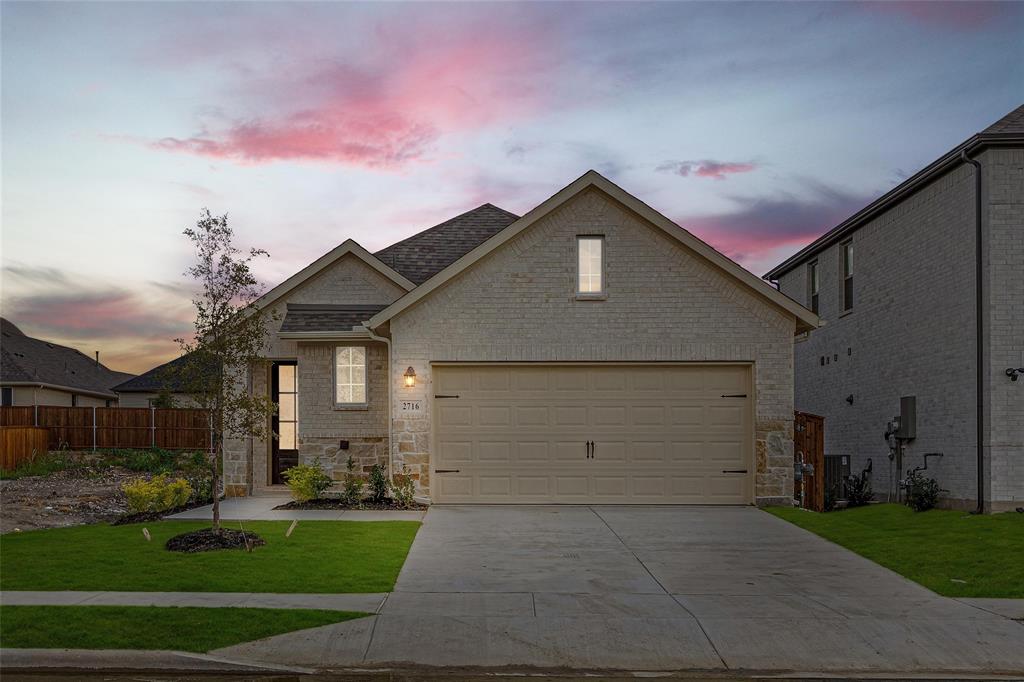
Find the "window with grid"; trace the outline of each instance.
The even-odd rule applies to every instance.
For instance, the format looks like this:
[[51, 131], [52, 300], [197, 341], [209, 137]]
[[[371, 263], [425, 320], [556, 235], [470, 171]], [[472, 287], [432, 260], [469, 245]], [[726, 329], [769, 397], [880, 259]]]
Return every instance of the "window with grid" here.
[[810, 306], [811, 309], [816, 315], [819, 311], [819, 270], [817, 260], [808, 265], [809, 280]]
[[603, 294], [603, 237], [578, 237], [578, 281], [577, 294]]
[[361, 346], [345, 346], [335, 348], [335, 403], [339, 405], [366, 404], [366, 349]]
[[854, 301], [853, 276], [853, 246], [852, 242], [847, 242], [842, 245], [843, 261], [843, 265], [842, 269], [843, 275], [843, 312], [852, 310]]

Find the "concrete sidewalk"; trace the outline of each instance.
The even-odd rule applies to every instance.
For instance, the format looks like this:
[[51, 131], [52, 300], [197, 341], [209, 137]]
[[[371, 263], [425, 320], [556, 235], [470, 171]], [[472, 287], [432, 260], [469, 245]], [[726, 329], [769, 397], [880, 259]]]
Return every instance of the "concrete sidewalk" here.
[[320, 609], [376, 613], [387, 597], [385, 593], [314, 594], [244, 593], [220, 592], [128, 592], [105, 591], [0, 591], [0, 605], [27, 605], [54, 606], [87, 605], [185, 607], [200, 607], [221, 608], [226, 607], [292, 609]]
[[[276, 491], [245, 497], [226, 498], [220, 502], [220, 511], [222, 520], [323, 520], [372, 521], [403, 520], [422, 521], [427, 510], [403, 510], [385, 511], [363, 510], [275, 510], [274, 507], [290, 502], [292, 498], [286, 493]], [[209, 520], [212, 514], [212, 505], [206, 505], [168, 516], [167, 519], [182, 520]]]

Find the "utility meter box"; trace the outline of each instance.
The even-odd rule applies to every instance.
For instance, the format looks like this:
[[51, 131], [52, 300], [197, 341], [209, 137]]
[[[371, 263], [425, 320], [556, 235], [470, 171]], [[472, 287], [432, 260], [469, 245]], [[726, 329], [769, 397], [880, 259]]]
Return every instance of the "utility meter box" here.
[[900, 398], [900, 417], [895, 434], [897, 439], [906, 440], [916, 439], [916, 396], [904, 396]]

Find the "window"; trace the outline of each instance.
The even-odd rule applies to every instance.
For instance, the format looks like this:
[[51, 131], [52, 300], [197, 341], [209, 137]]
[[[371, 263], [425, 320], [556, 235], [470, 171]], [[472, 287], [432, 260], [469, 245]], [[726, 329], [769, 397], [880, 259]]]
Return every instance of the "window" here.
[[345, 346], [335, 348], [335, 403], [339, 405], [361, 405], [367, 403], [366, 390], [366, 348], [361, 346]]
[[852, 310], [854, 301], [853, 278], [853, 246], [852, 242], [847, 242], [842, 245], [843, 262], [842, 266], [843, 278], [843, 285], [842, 308], [844, 312]]
[[0, 391], [0, 405], [5, 406], [13, 406], [13, 387], [3, 387]]
[[274, 364], [275, 374], [273, 391], [278, 410], [275, 418], [278, 437], [277, 450], [297, 450], [297, 397], [296, 364]]
[[578, 280], [577, 293], [587, 296], [599, 295], [603, 293], [603, 238], [598, 236], [582, 236], [577, 238], [578, 252]]
[[809, 273], [809, 290], [810, 308], [816, 315], [819, 311], [819, 290], [820, 284], [818, 263], [815, 261], [810, 263], [808, 267]]

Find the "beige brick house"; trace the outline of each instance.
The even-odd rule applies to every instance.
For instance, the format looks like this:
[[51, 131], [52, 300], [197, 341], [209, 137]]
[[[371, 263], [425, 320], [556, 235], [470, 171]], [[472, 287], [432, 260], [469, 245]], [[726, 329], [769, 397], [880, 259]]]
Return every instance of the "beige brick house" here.
[[235, 441], [226, 456], [225, 471], [229, 494], [246, 494], [280, 480], [280, 471], [296, 462], [315, 460], [339, 477], [350, 455], [365, 469], [376, 462], [416, 478], [418, 494], [433, 502], [530, 503], [770, 503], [790, 500], [792, 488], [793, 337], [817, 326], [817, 317], [592, 170], [520, 218], [488, 203], [372, 255], [351, 239], [267, 293], [260, 306], [275, 313], [264, 365], [251, 369], [252, 391], [267, 392], [279, 403], [272, 442]]

